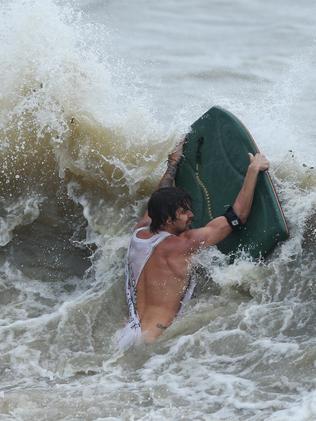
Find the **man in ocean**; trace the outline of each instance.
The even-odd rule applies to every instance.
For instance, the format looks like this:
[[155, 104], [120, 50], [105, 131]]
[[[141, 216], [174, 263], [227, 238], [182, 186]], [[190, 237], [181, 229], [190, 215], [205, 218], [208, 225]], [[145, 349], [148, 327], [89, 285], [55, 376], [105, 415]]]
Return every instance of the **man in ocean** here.
[[189, 228], [194, 217], [191, 206], [191, 197], [184, 191], [174, 186], [174, 181], [178, 164], [182, 155], [183, 142], [178, 145], [174, 152], [169, 155], [167, 169], [159, 183], [157, 190], [151, 195], [146, 213], [137, 224], [133, 233], [128, 250], [126, 266], [126, 294], [130, 317], [128, 323], [120, 332], [118, 336], [118, 344], [121, 349], [126, 349], [135, 344], [143, 342], [148, 343], [154, 342], [171, 324], [184, 303], [190, 299], [195, 285], [189, 279], [190, 264], [192, 255], [203, 248], [216, 245], [230, 234], [233, 230], [238, 229], [245, 223], [251, 210], [254, 193], [259, 172], [269, 169], [269, 163], [265, 156], [259, 153], [254, 156], [249, 153], [250, 163], [242, 187], [233, 204], [226, 213], [212, 220], [204, 227], [196, 229]]

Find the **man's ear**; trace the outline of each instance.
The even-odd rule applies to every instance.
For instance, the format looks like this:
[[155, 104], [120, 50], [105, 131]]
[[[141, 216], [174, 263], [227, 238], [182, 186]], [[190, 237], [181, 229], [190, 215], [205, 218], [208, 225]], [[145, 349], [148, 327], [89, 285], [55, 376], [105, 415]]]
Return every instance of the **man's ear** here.
[[173, 222], [171, 217], [168, 217], [165, 223], [166, 224], [170, 225], [171, 223], [172, 225], [172, 221]]
[[179, 207], [176, 211], [175, 215], [177, 220], [178, 219], [179, 219], [181, 215], [182, 211], [181, 207], [180, 209]]

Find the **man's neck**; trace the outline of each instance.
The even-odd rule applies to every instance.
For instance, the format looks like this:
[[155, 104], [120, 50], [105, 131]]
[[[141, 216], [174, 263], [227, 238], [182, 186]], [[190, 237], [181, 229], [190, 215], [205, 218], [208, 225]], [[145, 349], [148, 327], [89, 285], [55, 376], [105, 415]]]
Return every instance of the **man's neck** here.
[[167, 232], [173, 235], [177, 235], [179, 234], [177, 230], [174, 228], [175, 227], [169, 224], [167, 224], [162, 226], [161, 226], [160, 230], [157, 232], [163, 231]]

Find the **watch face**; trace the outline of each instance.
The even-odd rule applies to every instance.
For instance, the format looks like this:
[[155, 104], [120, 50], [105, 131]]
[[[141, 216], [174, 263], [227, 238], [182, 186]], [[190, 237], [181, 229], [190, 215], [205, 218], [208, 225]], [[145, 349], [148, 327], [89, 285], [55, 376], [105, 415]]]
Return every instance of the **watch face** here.
[[234, 220], [232, 220], [232, 225], [235, 226], [239, 225], [238, 220], [236, 219]]

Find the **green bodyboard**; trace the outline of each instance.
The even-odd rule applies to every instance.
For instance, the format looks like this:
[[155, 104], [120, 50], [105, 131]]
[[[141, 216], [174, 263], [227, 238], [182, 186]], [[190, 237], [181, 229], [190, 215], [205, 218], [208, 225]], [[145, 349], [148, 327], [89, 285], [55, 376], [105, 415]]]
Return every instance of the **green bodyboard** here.
[[[231, 113], [219, 107], [213, 107], [193, 124], [190, 132], [187, 136], [183, 151], [183, 157], [179, 165], [176, 177], [176, 185], [186, 190], [192, 196], [194, 217], [192, 227], [197, 228], [205, 225], [214, 218], [223, 215], [229, 206], [233, 204], [241, 188], [249, 163], [248, 151], [255, 155], [259, 151], [251, 135], [242, 123]], [[240, 231], [234, 232], [218, 245], [220, 251], [233, 256], [243, 250], [255, 258], [266, 256], [281, 241], [285, 240], [289, 235], [287, 225], [269, 173], [266, 171], [259, 174], [251, 212], [247, 222]]]

